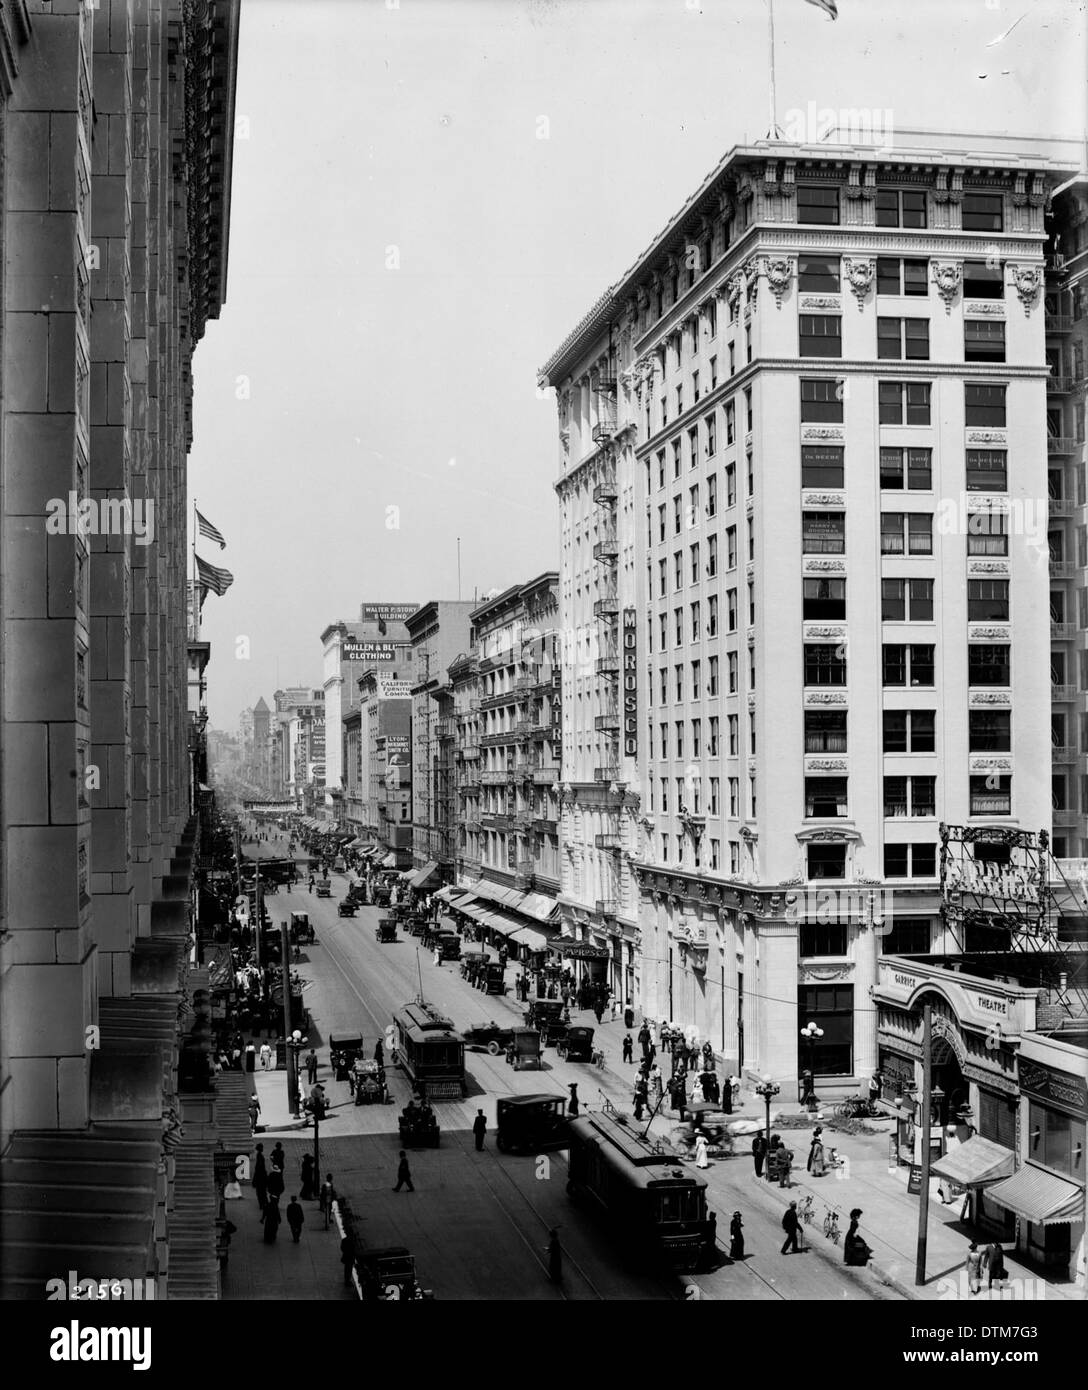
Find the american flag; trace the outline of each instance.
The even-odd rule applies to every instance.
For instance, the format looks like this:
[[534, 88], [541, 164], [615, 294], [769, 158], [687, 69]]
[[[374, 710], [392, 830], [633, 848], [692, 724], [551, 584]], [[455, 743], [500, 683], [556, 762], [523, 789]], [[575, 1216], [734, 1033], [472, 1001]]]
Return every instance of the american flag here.
[[208, 564], [196, 555], [197, 581], [202, 589], [212, 591], [218, 596], [222, 596], [234, 581], [234, 577], [228, 570]]
[[197, 525], [200, 535], [218, 542], [221, 548], [225, 548], [226, 544], [225, 539], [218, 529], [200, 513], [198, 509], [194, 508]]
[[838, 16], [836, 0], [807, 0], [807, 2], [820, 8], [828, 14], [832, 20], [837, 20]]

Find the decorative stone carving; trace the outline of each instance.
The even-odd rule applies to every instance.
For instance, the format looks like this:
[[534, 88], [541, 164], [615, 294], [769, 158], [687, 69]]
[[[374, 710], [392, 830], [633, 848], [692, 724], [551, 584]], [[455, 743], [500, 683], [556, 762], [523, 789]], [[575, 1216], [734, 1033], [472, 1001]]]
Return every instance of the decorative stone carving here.
[[965, 301], [963, 306], [965, 317], [992, 317], [1005, 318], [1005, 312], [1004, 303], [992, 301]]
[[804, 635], [805, 639], [814, 638], [819, 638], [845, 640], [847, 630], [845, 625], [824, 625], [805, 622], [804, 627]]
[[728, 279], [726, 283], [726, 293], [729, 303], [735, 307], [739, 302], [743, 287], [744, 282], [740, 272], [734, 272]]
[[864, 307], [864, 302], [873, 286], [875, 279], [875, 259], [857, 259], [845, 257], [843, 263], [844, 274], [857, 300], [859, 311]]
[[827, 772], [836, 771], [847, 771], [848, 765], [846, 758], [828, 758], [815, 757], [806, 759], [805, 764], [806, 770]]
[[993, 574], [1007, 575], [1009, 571], [1009, 562], [1004, 560], [982, 560], [968, 559], [968, 575]]
[[826, 426], [804, 426], [802, 430], [802, 440], [816, 440], [839, 441], [844, 440], [844, 431], [842, 427]]
[[783, 295], [788, 288], [792, 279], [793, 271], [793, 266], [790, 258], [780, 258], [762, 257], [762, 263], [763, 271], [770, 289], [775, 299], [776, 307], [780, 309]]
[[1003, 771], [1011, 773], [1012, 767], [1011, 759], [998, 757], [984, 756], [971, 756], [969, 760], [970, 771], [975, 772]]
[[837, 295], [828, 295], [806, 294], [799, 297], [798, 306], [800, 312], [829, 310], [836, 312], [841, 311], [841, 297]]
[[800, 976], [802, 980], [822, 983], [847, 979], [851, 977], [853, 970], [852, 963], [838, 967], [832, 966], [815, 967], [811, 966], [800, 966]]
[[1003, 430], [968, 430], [966, 437], [968, 443], [1003, 445], [1007, 444], [1007, 432]]
[[805, 706], [828, 705], [846, 705], [847, 697], [845, 693], [836, 691], [806, 691], [804, 695]]
[[1041, 291], [1043, 282], [1043, 273], [1041, 267], [1035, 266], [1023, 267], [1010, 264], [1009, 269], [1013, 279], [1013, 285], [1024, 308], [1025, 315], [1029, 314]]
[[973, 623], [968, 626], [968, 640], [989, 640], [1005, 642], [1010, 641], [1011, 629], [1010, 624], [995, 625], [977, 624]]
[[826, 573], [843, 574], [846, 570], [845, 561], [840, 559], [820, 558], [803, 558], [803, 573]]
[[995, 691], [974, 691], [969, 693], [969, 705], [973, 707], [988, 705], [1003, 706], [1011, 704], [1011, 696], [1009, 692]]
[[805, 489], [802, 493], [802, 502], [804, 507], [819, 506], [825, 506], [841, 508], [845, 506], [845, 492], [821, 492]]
[[931, 277], [941, 298], [945, 302], [946, 313], [950, 314], [952, 305], [962, 280], [962, 264], [958, 262], [949, 262], [933, 261], [931, 269]]

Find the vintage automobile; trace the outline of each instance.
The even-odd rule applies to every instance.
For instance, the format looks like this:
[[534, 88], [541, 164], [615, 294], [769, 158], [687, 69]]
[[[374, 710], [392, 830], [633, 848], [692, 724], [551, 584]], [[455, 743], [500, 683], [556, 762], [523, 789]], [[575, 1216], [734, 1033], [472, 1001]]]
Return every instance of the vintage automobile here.
[[331, 886], [327, 881], [317, 882], [315, 890], [317, 896], [321, 898], [331, 898], [332, 894], [332, 890]]
[[433, 1108], [426, 1104], [411, 1104], [402, 1111], [398, 1121], [400, 1140], [404, 1146], [425, 1146], [438, 1147], [440, 1142], [440, 1127]]
[[540, 1033], [534, 1029], [514, 1028], [506, 1049], [506, 1061], [517, 1070], [532, 1067], [539, 1070], [542, 1066]]
[[289, 936], [292, 943], [313, 942], [315, 938], [315, 934], [307, 912], [291, 912]]
[[504, 968], [498, 961], [489, 961], [485, 967], [483, 980], [481, 986], [487, 994], [495, 994], [504, 995], [506, 991], [505, 974]]
[[373, 898], [375, 905], [382, 907], [388, 907], [390, 903], [391, 893], [389, 887], [383, 884], [376, 884], [373, 889]]
[[376, 939], [379, 943], [389, 943], [398, 941], [396, 918], [386, 917], [379, 919], [375, 929]]
[[357, 910], [357, 905], [353, 899], [346, 898], [338, 904], [338, 916], [343, 917], [355, 918]]
[[330, 1034], [329, 1040], [330, 1054], [330, 1061], [336, 1081], [349, 1080], [356, 1059], [363, 1050], [363, 1040], [361, 1035]]
[[455, 932], [445, 930], [437, 932], [436, 943], [440, 951], [442, 960], [459, 960], [461, 955], [461, 936]]
[[526, 1025], [540, 1029], [542, 1046], [554, 1046], [565, 1036], [569, 1019], [569, 1011], [561, 1000], [534, 999], [530, 1001], [525, 1017]]
[[384, 1070], [376, 1060], [357, 1058], [353, 1065], [354, 1088], [354, 1101], [356, 1105], [376, 1103], [384, 1103], [388, 1098], [388, 1091]]
[[535, 1154], [546, 1151], [569, 1147], [570, 1142], [565, 1115], [566, 1101], [564, 1096], [533, 1094], [502, 1098], [497, 1101], [497, 1122], [496, 1145], [500, 1151], [521, 1151]]
[[356, 1263], [363, 1301], [392, 1301], [433, 1299], [433, 1292], [421, 1288], [416, 1278], [414, 1258], [405, 1247], [390, 1247], [378, 1249], [364, 1249], [357, 1257]]
[[593, 1055], [593, 1044], [594, 1030], [588, 1027], [578, 1026], [568, 1026], [564, 1037], [556, 1042], [557, 1054], [561, 1059], [572, 1062], [591, 1062]]
[[513, 1037], [515, 1030], [508, 1026], [504, 1026], [492, 1021], [485, 1025], [477, 1025], [464, 1030], [461, 1036], [466, 1046], [475, 1049], [486, 1049], [492, 1056], [498, 1056], [507, 1048]]

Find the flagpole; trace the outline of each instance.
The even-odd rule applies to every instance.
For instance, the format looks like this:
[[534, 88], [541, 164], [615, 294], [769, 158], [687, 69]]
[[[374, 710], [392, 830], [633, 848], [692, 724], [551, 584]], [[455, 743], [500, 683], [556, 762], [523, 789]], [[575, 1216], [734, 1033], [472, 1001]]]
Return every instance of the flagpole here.
[[774, 21], [774, 0], [768, 0], [769, 42], [769, 113], [770, 125], [767, 139], [774, 140], [780, 137], [780, 133], [777, 121], [776, 93], [775, 52]]

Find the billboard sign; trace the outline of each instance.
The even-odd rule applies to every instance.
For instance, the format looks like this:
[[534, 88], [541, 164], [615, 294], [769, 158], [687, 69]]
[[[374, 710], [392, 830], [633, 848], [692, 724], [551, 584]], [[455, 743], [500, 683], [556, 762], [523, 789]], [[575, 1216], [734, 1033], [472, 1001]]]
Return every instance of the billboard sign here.
[[411, 699], [411, 685], [407, 682], [390, 676], [381, 675], [377, 676], [377, 694], [380, 699]]
[[368, 622], [389, 621], [403, 622], [418, 609], [419, 605], [412, 603], [407, 604], [399, 603], [374, 603], [361, 605], [361, 622]]
[[395, 663], [397, 649], [395, 644], [391, 642], [351, 639], [341, 643], [341, 659], [346, 662], [357, 662], [370, 664]]

